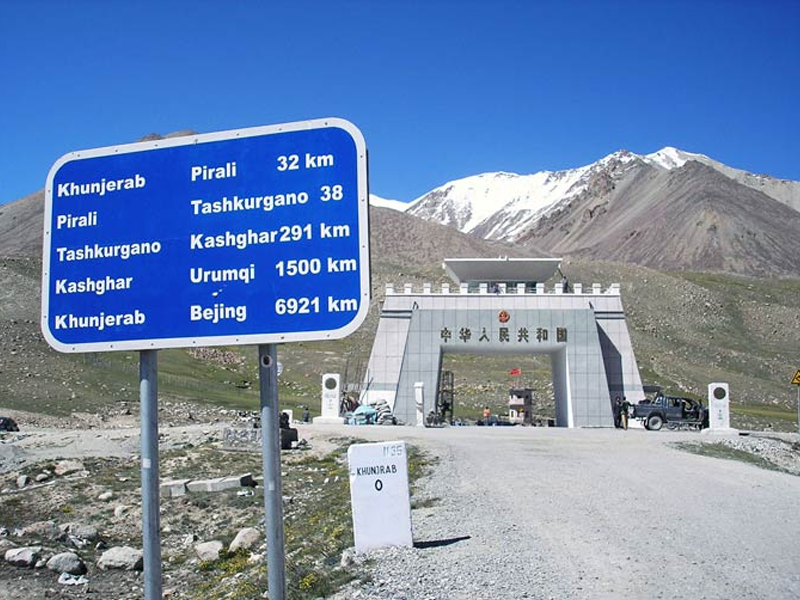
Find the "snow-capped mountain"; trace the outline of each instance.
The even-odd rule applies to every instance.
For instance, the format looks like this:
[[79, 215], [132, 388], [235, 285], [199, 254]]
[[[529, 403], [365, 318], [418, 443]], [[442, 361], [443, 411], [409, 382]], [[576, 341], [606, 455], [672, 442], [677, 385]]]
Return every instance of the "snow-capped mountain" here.
[[370, 193], [369, 200], [369, 204], [376, 207], [387, 208], [401, 212], [405, 212], [410, 203], [392, 199], [385, 199]]
[[796, 210], [800, 210], [800, 182], [781, 180], [764, 175], [756, 175], [727, 166], [704, 155], [686, 152], [673, 147], [666, 147], [654, 153], [642, 155], [623, 150], [613, 153], [590, 165], [562, 171], [544, 171], [530, 175], [523, 175], [501, 172], [476, 175], [447, 183], [424, 195], [407, 205], [396, 204], [391, 207], [428, 220], [454, 227], [462, 231], [487, 239], [514, 241], [531, 229], [537, 222], [580, 196], [593, 193], [602, 193], [604, 187], [612, 187], [631, 169], [648, 166], [660, 171], [669, 171], [683, 167], [689, 161], [703, 163], [741, 184], [761, 192]]

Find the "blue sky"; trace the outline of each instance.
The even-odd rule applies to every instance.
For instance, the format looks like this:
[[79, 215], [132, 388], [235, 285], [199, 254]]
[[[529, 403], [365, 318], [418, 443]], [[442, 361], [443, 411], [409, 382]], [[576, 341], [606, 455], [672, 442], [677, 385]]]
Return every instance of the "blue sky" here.
[[0, 202], [12, 201], [42, 188], [51, 163], [68, 151], [133, 142], [145, 135], [187, 129], [206, 132], [333, 116], [352, 120], [363, 131], [370, 154], [370, 192], [390, 199], [411, 200], [447, 181], [487, 171], [532, 172], [581, 166], [621, 148], [647, 154], [668, 145], [710, 156], [735, 167], [800, 181], [800, 2], [792, 0], [594, 1], [379, 0], [255, 2], [162, 2], [2, 0], [0, 14]]

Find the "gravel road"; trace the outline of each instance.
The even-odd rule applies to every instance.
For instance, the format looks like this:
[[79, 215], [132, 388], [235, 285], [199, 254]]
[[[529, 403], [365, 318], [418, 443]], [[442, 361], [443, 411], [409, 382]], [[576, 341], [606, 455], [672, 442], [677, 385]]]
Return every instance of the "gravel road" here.
[[[405, 439], [426, 449], [441, 459], [423, 485], [422, 495], [437, 499], [431, 507], [413, 510], [414, 548], [392, 548], [369, 552], [365, 566], [373, 577], [369, 583], [358, 583], [336, 595], [336, 599], [414, 600], [675, 598], [686, 599], [775, 599], [800, 597], [800, 505], [800, 477], [764, 470], [739, 462], [692, 455], [672, 447], [672, 442], [713, 438], [697, 433], [475, 427], [428, 430], [409, 428], [360, 428], [356, 436], [371, 440]], [[343, 428], [334, 435], [354, 435], [353, 428]]]

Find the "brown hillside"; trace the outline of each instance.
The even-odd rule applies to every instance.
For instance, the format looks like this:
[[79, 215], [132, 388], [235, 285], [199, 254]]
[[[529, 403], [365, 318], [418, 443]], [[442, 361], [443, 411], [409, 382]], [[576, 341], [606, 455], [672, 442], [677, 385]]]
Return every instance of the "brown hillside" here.
[[15, 256], [19, 255], [28, 256], [41, 255], [43, 231], [44, 190], [40, 190], [17, 201], [6, 204], [0, 206], [0, 256]]
[[484, 240], [462, 233], [454, 228], [429, 222], [421, 218], [384, 208], [370, 207], [372, 260], [407, 267], [428, 267], [434, 264], [441, 264], [443, 258], [480, 257], [494, 257], [502, 255], [516, 257], [542, 257], [551, 256], [530, 245], [525, 247]]

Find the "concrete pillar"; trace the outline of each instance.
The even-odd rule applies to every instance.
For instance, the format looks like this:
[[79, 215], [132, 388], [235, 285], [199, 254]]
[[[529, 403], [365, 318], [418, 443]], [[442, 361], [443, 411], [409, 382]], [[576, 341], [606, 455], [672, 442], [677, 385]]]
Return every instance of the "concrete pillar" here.
[[574, 427], [574, 422], [569, 384], [569, 370], [567, 362], [567, 349], [564, 347], [550, 354], [551, 362], [551, 367], [556, 408], [556, 425], [559, 427]]

